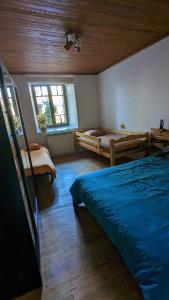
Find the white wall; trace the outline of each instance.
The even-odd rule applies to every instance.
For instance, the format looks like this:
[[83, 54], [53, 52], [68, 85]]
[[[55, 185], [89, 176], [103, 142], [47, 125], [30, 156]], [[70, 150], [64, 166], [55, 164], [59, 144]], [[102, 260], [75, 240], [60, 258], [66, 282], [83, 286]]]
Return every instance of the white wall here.
[[97, 127], [99, 122], [98, 109], [97, 110], [98, 104], [98, 100], [96, 86], [96, 75], [81, 75], [72, 77], [72, 76], [65, 77], [51, 76], [26, 75], [11, 75], [18, 88], [23, 116], [27, 134], [29, 141], [38, 142], [45, 145], [46, 143], [46, 136], [42, 133], [37, 134], [37, 132], [32, 106], [28, 83], [31, 82], [49, 81], [54, 82], [59, 82], [70, 81], [74, 80], [76, 101], [78, 116], [78, 120], [79, 128]]
[[79, 75], [81, 76], [76, 76], [75, 87], [75, 92], [77, 101], [77, 105], [79, 124], [79, 128], [83, 129], [88, 128], [93, 128], [99, 126], [100, 120], [98, 104], [97, 82], [97, 76], [93, 75]]
[[120, 129], [120, 125], [123, 121], [126, 125], [126, 129], [133, 130], [148, 130], [152, 127], [159, 127], [159, 122], [162, 117], [164, 119], [166, 128], [169, 128], [169, 38], [167, 38], [150, 47], [122, 62], [117, 65], [106, 70], [98, 75], [98, 88], [100, 104], [101, 118], [102, 125], [103, 127]]

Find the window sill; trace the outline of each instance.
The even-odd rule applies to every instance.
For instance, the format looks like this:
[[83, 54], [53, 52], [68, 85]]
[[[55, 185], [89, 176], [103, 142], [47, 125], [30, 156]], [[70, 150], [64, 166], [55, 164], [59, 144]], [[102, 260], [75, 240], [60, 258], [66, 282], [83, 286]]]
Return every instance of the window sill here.
[[38, 129], [37, 128], [37, 133], [40, 134], [48, 135], [59, 134], [64, 133], [71, 132], [76, 129], [77, 129], [77, 127], [65, 126], [64, 127], [52, 128], [46, 128], [48, 129], [44, 132], [43, 132]]

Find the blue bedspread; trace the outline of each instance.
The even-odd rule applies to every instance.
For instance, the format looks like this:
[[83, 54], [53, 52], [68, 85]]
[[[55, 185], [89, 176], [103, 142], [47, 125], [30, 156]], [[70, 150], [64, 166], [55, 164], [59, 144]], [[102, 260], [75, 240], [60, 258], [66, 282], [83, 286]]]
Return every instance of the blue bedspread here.
[[73, 197], [73, 203], [76, 206], [83, 202], [116, 246], [120, 252], [131, 273], [138, 281], [139, 285], [146, 300], [169, 300], [169, 160], [156, 157], [149, 157], [144, 159], [121, 165], [101, 170], [79, 177], [74, 183], [71, 188], [71, 193]]

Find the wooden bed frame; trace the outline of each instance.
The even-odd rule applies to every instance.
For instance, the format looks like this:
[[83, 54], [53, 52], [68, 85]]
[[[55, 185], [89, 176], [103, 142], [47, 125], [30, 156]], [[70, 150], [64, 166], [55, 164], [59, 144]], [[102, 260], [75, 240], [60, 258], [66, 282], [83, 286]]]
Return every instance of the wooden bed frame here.
[[[56, 176], [56, 170], [51, 159], [48, 149], [45, 147], [41, 146], [39, 150], [30, 151], [30, 154], [31, 160], [34, 176], [38, 176], [49, 175], [51, 176], [51, 183], [53, 182]], [[27, 164], [27, 151], [24, 151], [24, 149], [21, 150], [21, 155], [25, 172], [25, 176], [27, 177], [31, 177], [32, 175], [31, 169], [29, 164]], [[40, 155], [40, 163], [38, 163], [37, 159]], [[46, 157], [46, 156], [49, 157], [47, 162]], [[35, 155], [35, 156], [33, 155], [34, 153]], [[37, 154], [38, 152], [38, 156]]]
[[[83, 133], [87, 130], [82, 130], [74, 131], [74, 135], [75, 151], [78, 151], [78, 146], [85, 148], [98, 154], [99, 155], [101, 155], [110, 159], [110, 164], [111, 166], [116, 164], [116, 159], [119, 158], [131, 155], [138, 155], [147, 156], [148, 154], [148, 139], [149, 135], [148, 132], [138, 132], [108, 129], [100, 129], [102, 130], [107, 134], [120, 134], [125, 135], [126, 133], [126, 138], [121, 138], [118, 140], [111, 139], [110, 142], [109, 147], [109, 151], [105, 151], [105, 150], [101, 145], [101, 138], [99, 137], [91, 136]], [[83, 140], [79, 138], [83, 137]], [[125, 143], [128, 142], [130, 143]]]
[[157, 128], [151, 128], [150, 131], [150, 147], [153, 147], [157, 149], [161, 149], [165, 147], [165, 146], [169, 146], [169, 130], [167, 129], [161, 130]]

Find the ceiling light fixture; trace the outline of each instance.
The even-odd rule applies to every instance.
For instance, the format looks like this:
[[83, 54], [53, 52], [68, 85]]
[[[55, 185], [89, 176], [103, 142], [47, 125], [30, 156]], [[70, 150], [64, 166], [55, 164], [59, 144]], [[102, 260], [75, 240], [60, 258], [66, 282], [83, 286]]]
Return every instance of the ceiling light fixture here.
[[74, 49], [76, 53], [80, 53], [81, 41], [77, 33], [67, 33], [65, 34], [65, 38], [66, 44], [64, 46], [65, 50], [68, 51], [70, 50], [73, 45], [74, 47]]

